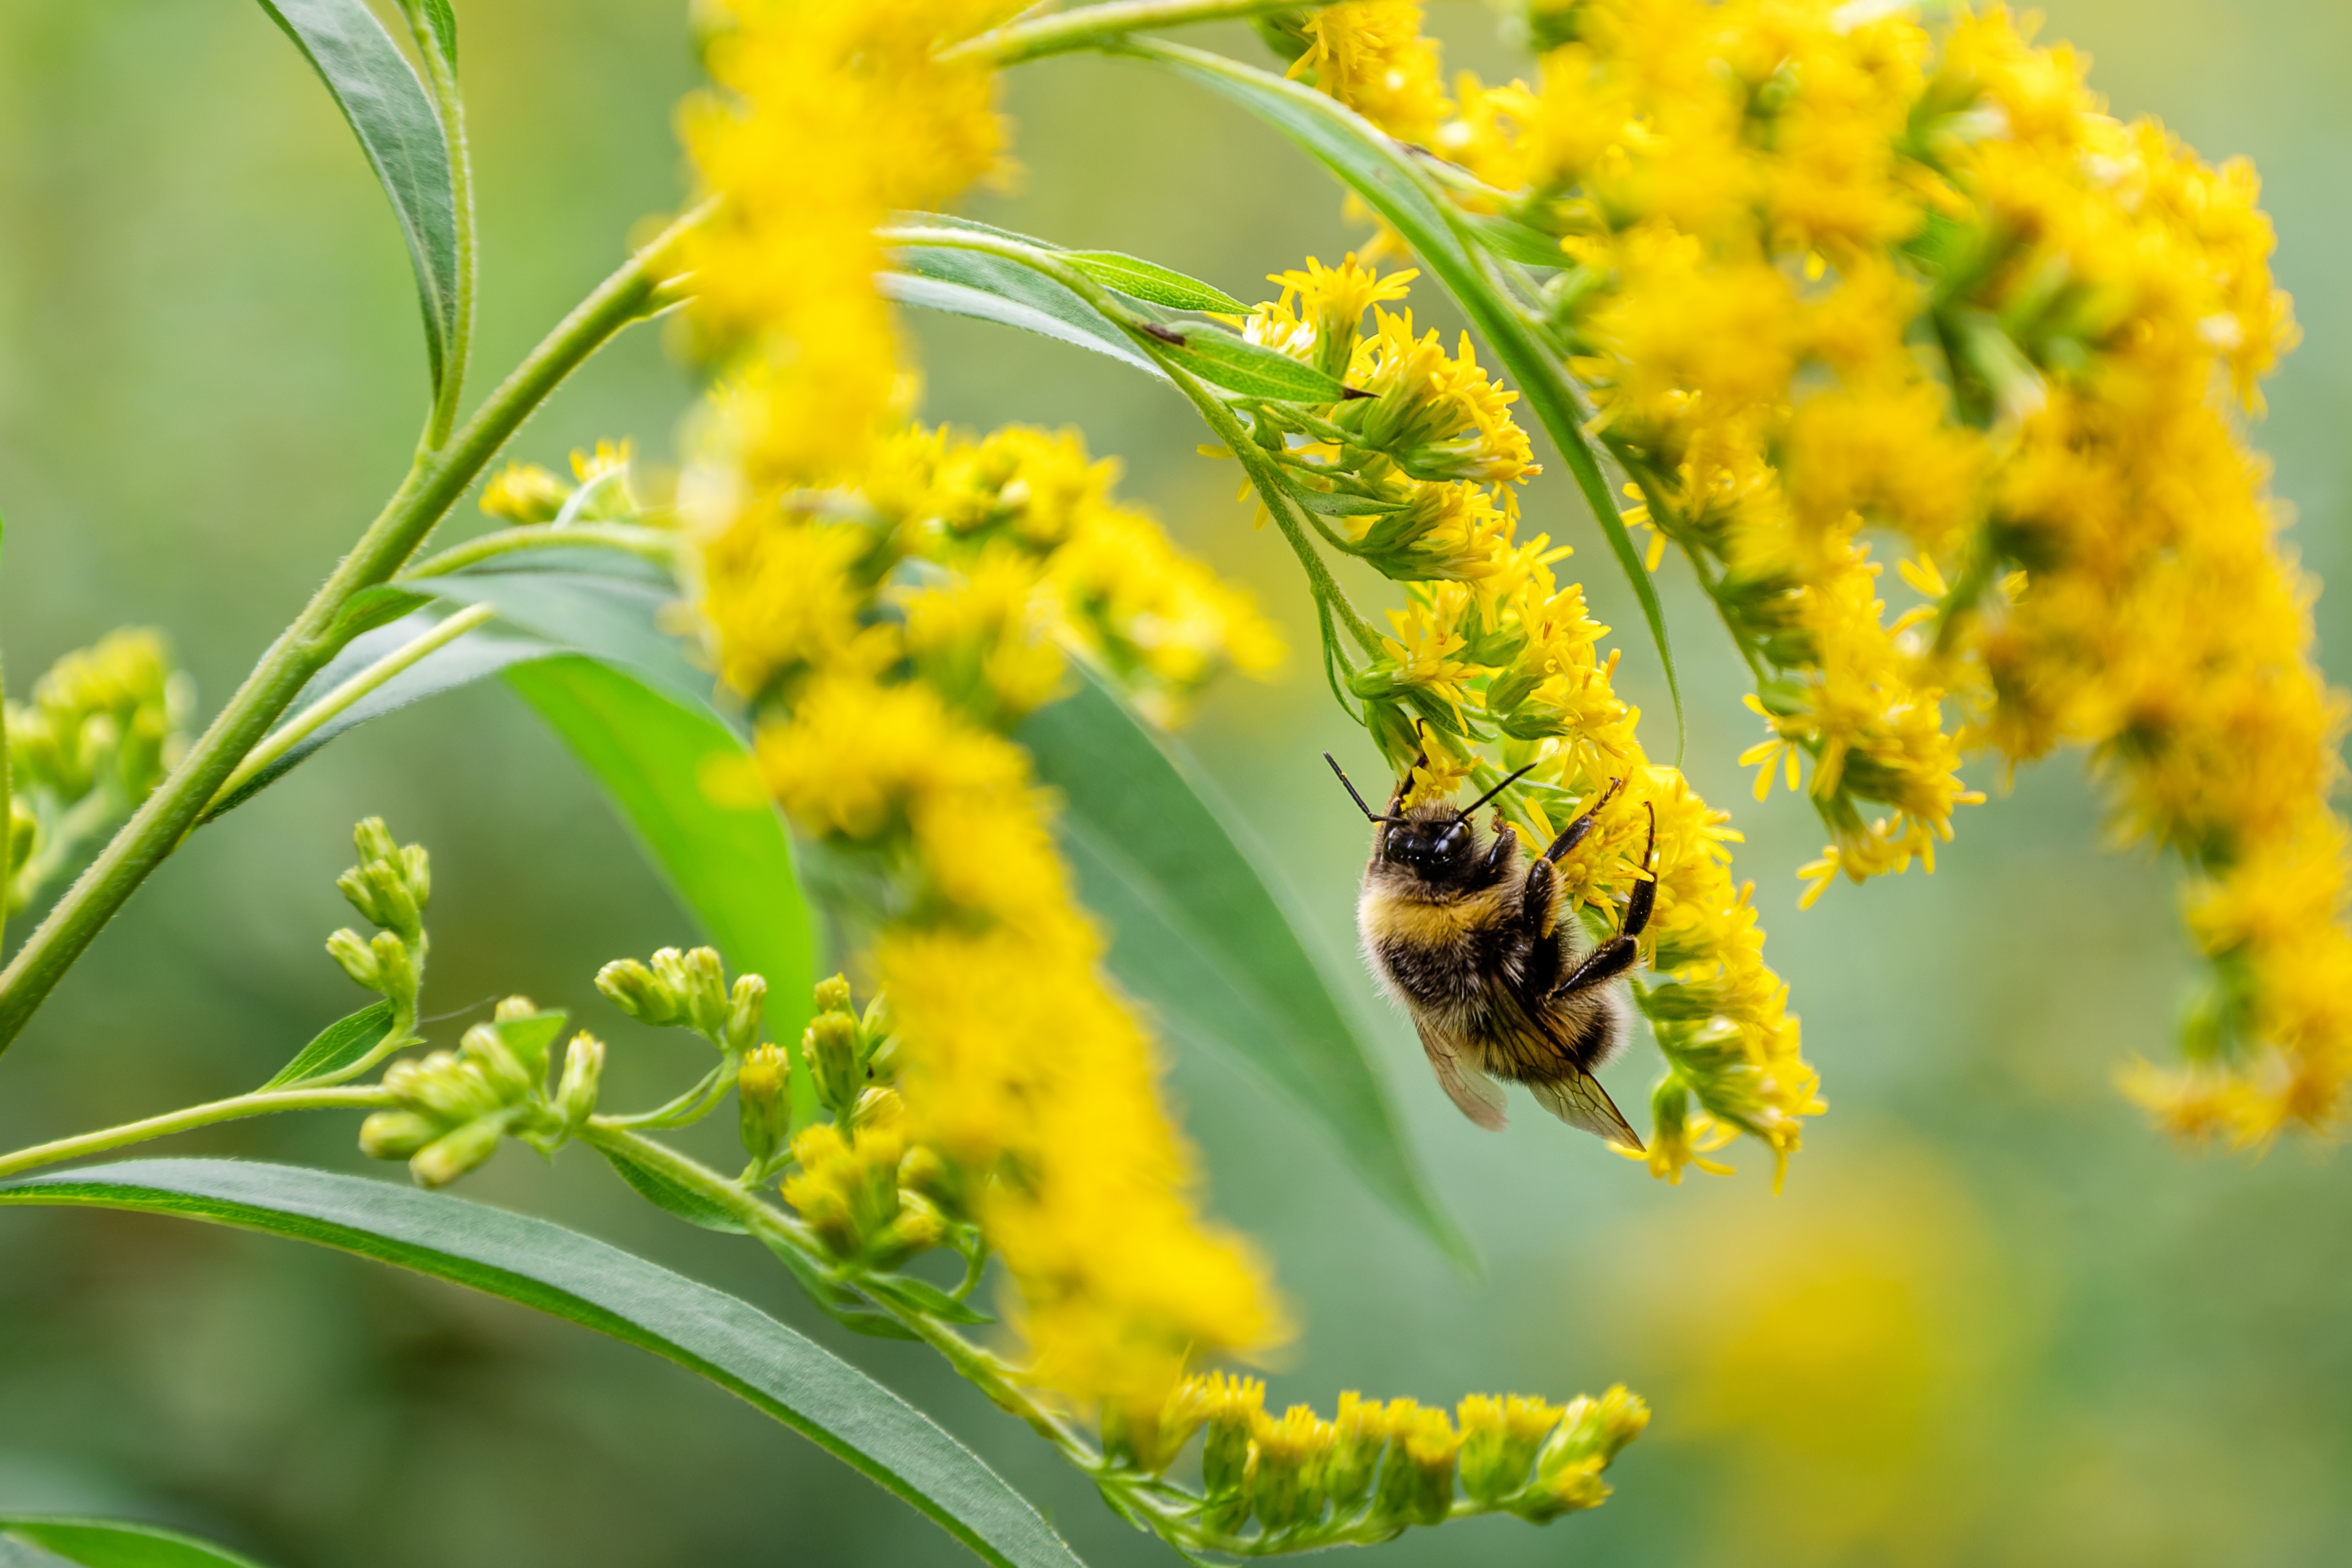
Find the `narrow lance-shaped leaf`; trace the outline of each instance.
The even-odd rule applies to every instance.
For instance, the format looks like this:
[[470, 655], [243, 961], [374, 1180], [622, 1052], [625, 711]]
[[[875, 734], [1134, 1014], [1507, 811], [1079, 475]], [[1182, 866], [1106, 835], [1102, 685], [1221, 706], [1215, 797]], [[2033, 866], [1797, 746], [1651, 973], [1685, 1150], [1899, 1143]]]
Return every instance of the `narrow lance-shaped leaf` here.
[[1401, 234], [1448, 289], [1532, 406], [1568, 467], [1634, 593], [1661, 660], [1680, 736], [1685, 722], [1678, 680], [1662, 607], [1638, 547], [1633, 542], [1582, 428], [1582, 412], [1556, 357], [1488, 277], [1463, 235], [1467, 220], [1460, 220], [1394, 141], [1351, 110], [1304, 85], [1216, 55], [1149, 37], [1123, 39], [1119, 52], [1153, 58], [1250, 110], [1284, 132], [1343, 180]]
[[352, 127], [390, 198], [408, 245], [420, 295], [434, 384], [440, 385], [457, 332], [458, 269], [456, 205], [448, 149], [439, 116], [415, 73], [363, 0], [260, 0], [264, 9], [293, 38], [325, 82]]
[[[1060, 323], [1066, 331], [1051, 331], [1021, 313], [992, 313], [992, 319], [1092, 348], [1159, 374], [1121, 327], [1055, 281], [1019, 263], [987, 253], [940, 246], [903, 247], [898, 253], [905, 270], [917, 276], [992, 297]], [[918, 292], [908, 302], [942, 309], [964, 306], [958, 313], [981, 314], [976, 303], [952, 295]]]
[[260, 1568], [252, 1559], [195, 1538], [152, 1526], [87, 1518], [32, 1515], [0, 1516], [0, 1568], [30, 1568], [62, 1563], [77, 1568]]
[[1166, 353], [1203, 381], [1250, 398], [1324, 405], [1336, 403], [1355, 395], [1341, 382], [1288, 356], [1217, 329], [1193, 328], [1180, 331], [1158, 331]]
[[985, 1560], [1006, 1568], [1080, 1568], [1079, 1560], [1019, 1494], [965, 1447], [894, 1394], [751, 1305], [604, 1244], [541, 1220], [405, 1186], [278, 1165], [215, 1160], [155, 1160], [125, 1163], [0, 1183], [0, 1204], [91, 1206], [178, 1215], [310, 1241], [434, 1276], [582, 1324], [676, 1362], [789, 1426], [907, 1501]]
[[1117, 251], [1060, 251], [1058, 258], [1110, 289], [1145, 302], [1181, 310], [1246, 313], [1246, 305], [1210, 285], [1154, 262]]
[[876, 275], [877, 287], [884, 296], [897, 303], [1013, 327], [1111, 357], [1165, 381], [1165, 374], [1105, 321], [1101, 331], [1084, 330], [1024, 301], [1008, 299], [970, 285], [905, 272], [882, 272]]
[[260, 1089], [266, 1092], [336, 1070], [359, 1061], [384, 1039], [394, 1025], [394, 1008], [389, 999], [378, 1001], [328, 1026]]
[[1372, 1191], [1458, 1258], [1468, 1258], [1467, 1244], [1426, 1185], [1367, 1046], [1337, 1001], [1325, 973], [1296, 933], [1297, 922], [1267, 879], [1268, 858], [1254, 847], [1215, 789], [1174, 745], [1158, 739], [1100, 683], [1089, 678], [1074, 696], [1033, 714], [1017, 736], [1034, 755], [1040, 776], [1066, 797], [1059, 826], [1088, 906], [1107, 918], [1117, 935], [1109, 963], [1119, 979], [1192, 1037], [1212, 1041], [1234, 1053], [1324, 1131]]

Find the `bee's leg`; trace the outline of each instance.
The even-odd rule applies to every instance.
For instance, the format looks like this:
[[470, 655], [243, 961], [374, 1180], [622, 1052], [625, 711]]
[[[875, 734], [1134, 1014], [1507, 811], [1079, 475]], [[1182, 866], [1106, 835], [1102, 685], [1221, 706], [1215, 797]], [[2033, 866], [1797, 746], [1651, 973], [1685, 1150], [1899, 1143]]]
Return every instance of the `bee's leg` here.
[[1517, 847], [1517, 831], [1496, 813], [1494, 821], [1495, 837], [1485, 858], [1486, 869], [1489, 876], [1498, 879], [1510, 864]]
[[1598, 812], [1622, 786], [1623, 778], [1612, 782], [1591, 806], [1565, 828], [1544, 853], [1541, 858], [1544, 862], [1556, 863], [1579, 846], [1593, 828]]
[[[1656, 884], [1654, 873], [1636, 884], [1629, 896], [1620, 934], [1596, 948], [1570, 973], [1550, 989], [1553, 996], [1597, 987], [1616, 978], [1635, 965], [1639, 955], [1639, 938], [1645, 929], [1654, 906]], [[1654, 809], [1650, 808], [1650, 826], [1643, 869], [1649, 873], [1654, 854]]]

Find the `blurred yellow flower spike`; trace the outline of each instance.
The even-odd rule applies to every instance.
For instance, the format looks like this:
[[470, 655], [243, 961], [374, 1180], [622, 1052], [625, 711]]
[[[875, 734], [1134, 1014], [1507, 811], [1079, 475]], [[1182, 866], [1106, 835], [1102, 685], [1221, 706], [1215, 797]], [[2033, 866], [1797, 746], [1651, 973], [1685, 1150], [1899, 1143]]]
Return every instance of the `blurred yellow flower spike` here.
[[[2277, 546], [2283, 518], [2233, 421], [2297, 334], [2268, 263], [2274, 238], [2250, 165], [2209, 166], [2158, 123], [2111, 119], [2071, 48], [2034, 47], [2032, 26], [1998, 5], [1937, 24], [1816, 0], [1589, 0], [1532, 7], [1524, 22], [1541, 56], [1540, 85], [1489, 89], [1468, 75], [1433, 110], [1434, 45], [1402, 41], [1411, 5], [1338, 5], [1323, 14], [1300, 70], [1395, 134], [1439, 152], [1455, 200], [1558, 241], [1564, 269], [1545, 292], [1551, 327], [1599, 410], [1595, 432], [1634, 480], [1641, 522], [1684, 549], [1758, 674], [1757, 790], [1802, 789], [1832, 833], [1802, 876], [1809, 905], [1834, 882], [1932, 866], [1958, 807], [1984, 798], [1958, 777], [1971, 754], [2013, 764], [2067, 744], [2089, 749], [2124, 838], [2176, 848], [2190, 868], [2189, 926], [2215, 971], [2188, 1025], [2189, 1070], [2132, 1069], [2126, 1087], [2172, 1129], [2252, 1143], [2336, 1118], [2352, 1069], [2352, 967], [2345, 826], [2328, 806], [2347, 701], [2327, 689], [2311, 657], [2313, 586]], [[1403, 63], [1376, 79], [1352, 61]]]
[[[1675, 768], [1651, 763], [1636, 733], [1640, 714], [1612, 691], [1617, 653], [1599, 648], [1609, 628], [1591, 619], [1580, 584], [1558, 583], [1550, 567], [1570, 552], [1540, 534], [1521, 542], [1510, 487], [1533, 470], [1507, 393], [1482, 373], [1465, 347], [1452, 358], [1381, 306], [1404, 299], [1407, 273], [1383, 279], [1352, 257], [1275, 276], [1283, 296], [1256, 309], [1246, 326], [1254, 340], [1308, 363], [1347, 344], [1349, 385], [1385, 387], [1384, 395], [1315, 410], [1266, 407], [1256, 437], [1265, 457], [1304, 489], [1398, 506], [1351, 534], [1325, 527], [1327, 541], [1365, 557], [1404, 587], [1405, 605], [1390, 610], [1381, 656], [1349, 675], [1374, 740], [1411, 782], [1409, 799], [1454, 798], [1532, 763], [1527, 782], [1501, 803], [1528, 842], [1540, 848], [1612, 784], [1621, 785], [1584, 851], [1559, 868], [1569, 906], [1614, 922], [1636, 880], [1652, 821], [1655, 820], [1658, 887], [1647, 980], [1633, 988], [1670, 1068], [1654, 1101], [1658, 1131], [1646, 1158], [1657, 1176], [1677, 1182], [1686, 1168], [1727, 1172], [1703, 1156], [1741, 1131], [1764, 1142], [1780, 1173], [1801, 1143], [1803, 1120], [1824, 1109], [1780, 980], [1764, 964], [1750, 886], [1732, 882], [1727, 845], [1739, 837]], [[1454, 508], [1465, 493], [1477, 498], [1475, 520], [1413, 538], [1396, 530], [1440, 495]], [[1414, 465], [1471, 478], [1415, 478]]]

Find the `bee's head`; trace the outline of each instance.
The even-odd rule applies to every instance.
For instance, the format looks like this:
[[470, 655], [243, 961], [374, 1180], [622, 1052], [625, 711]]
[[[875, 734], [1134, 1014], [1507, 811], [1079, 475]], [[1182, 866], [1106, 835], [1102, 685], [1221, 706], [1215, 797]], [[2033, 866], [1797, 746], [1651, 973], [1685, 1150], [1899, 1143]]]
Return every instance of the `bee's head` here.
[[1461, 880], [1472, 867], [1477, 849], [1474, 826], [1467, 816], [1441, 802], [1423, 805], [1383, 823], [1378, 845], [1380, 858], [1427, 881], [1444, 883]]
[[1519, 769], [1465, 808], [1457, 809], [1446, 801], [1427, 801], [1401, 811], [1394, 796], [1386, 814], [1373, 814], [1328, 752], [1325, 758], [1367, 818], [1376, 825], [1374, 865], [1440, 889], [1463, 889], [1493, 873], [1489, 857], [1481, 853], [1470, 815], [1533, 767]]

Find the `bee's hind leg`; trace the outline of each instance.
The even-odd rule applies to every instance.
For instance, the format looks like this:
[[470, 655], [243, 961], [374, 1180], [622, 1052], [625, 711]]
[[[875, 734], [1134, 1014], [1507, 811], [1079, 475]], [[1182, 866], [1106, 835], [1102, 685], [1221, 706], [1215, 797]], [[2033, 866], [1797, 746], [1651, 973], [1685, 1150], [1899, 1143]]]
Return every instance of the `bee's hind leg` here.
[[[1657, 883], [1650, 865], [1654, 856], [1654, 810], [1644, 804], [1650, 814], [1650, 826], [1643, 865], [1645, 876], [1630, 893], [1619, 935], [1595, 948], [1572, 972], [1559, 981], [1549, 994], [1553, 996], [1591, 989], [1612, 981], [1632, 968], [1639, 959], [1639, 938], [1645, 929], [1654, 909]], [[1589, 812], [1570, 832], [1591, 819]]]

